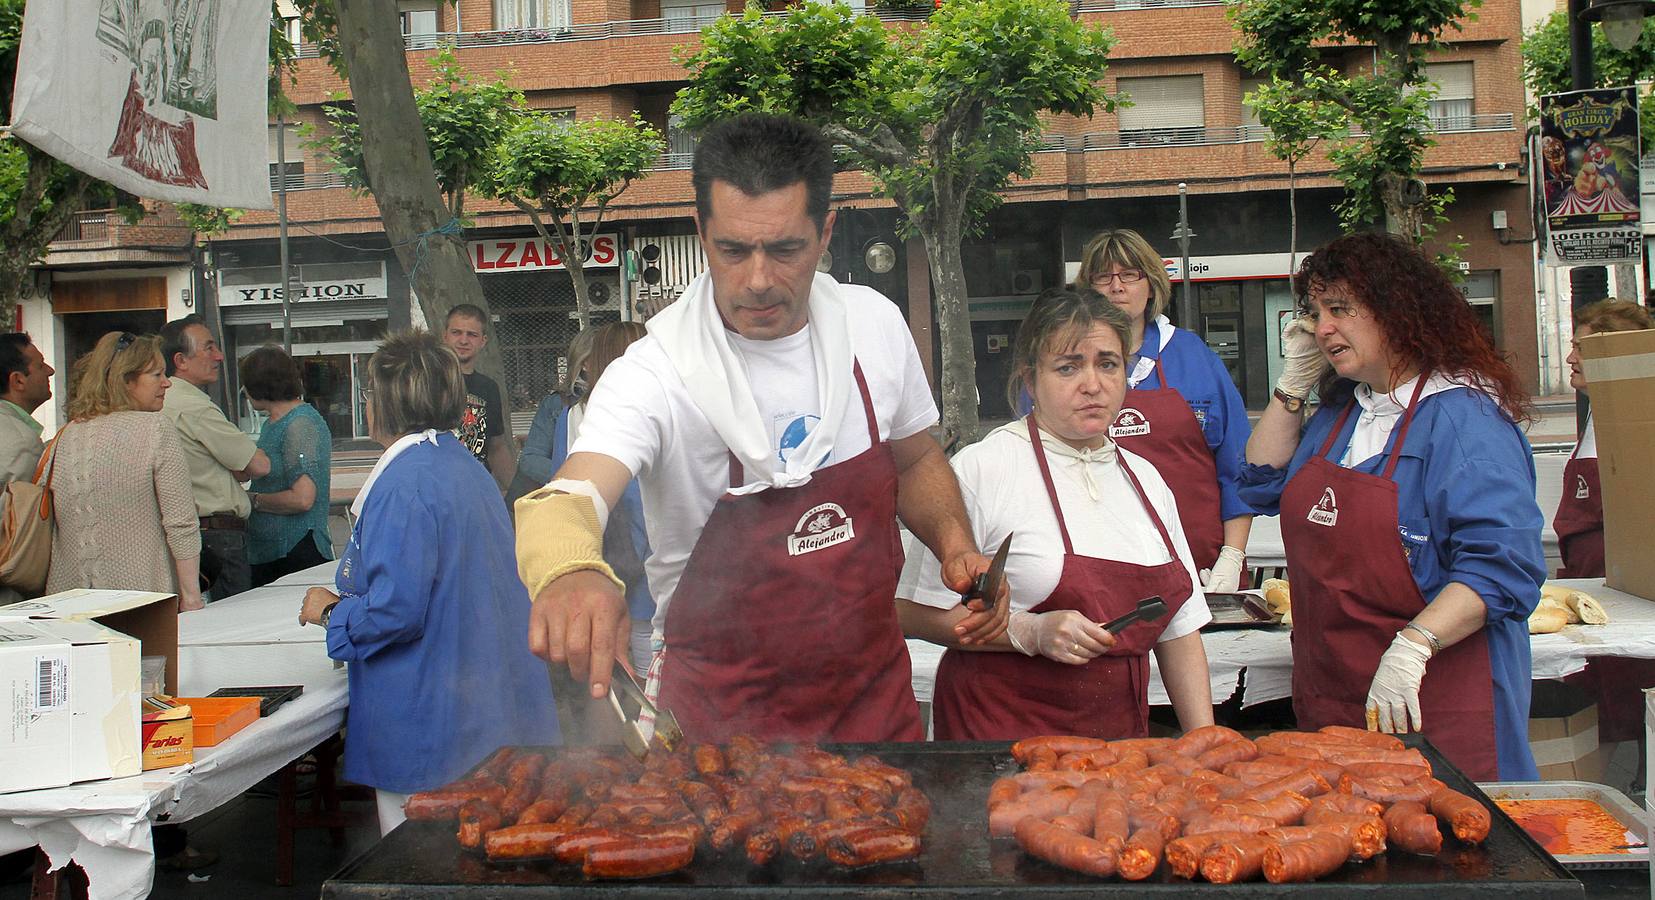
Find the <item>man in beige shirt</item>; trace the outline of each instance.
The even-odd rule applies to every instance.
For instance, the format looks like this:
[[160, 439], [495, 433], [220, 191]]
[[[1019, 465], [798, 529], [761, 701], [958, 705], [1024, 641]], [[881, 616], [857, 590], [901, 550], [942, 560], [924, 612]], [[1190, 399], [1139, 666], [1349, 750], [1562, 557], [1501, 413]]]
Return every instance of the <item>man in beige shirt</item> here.
[[55, 373], [26, 333], [0, 334], [0, 482], [31, 480], [44, 448], [41, 436], [43, 425], [31, 414], [51, 396], [51, 377]]
[[240, 483], [265, 475], [270, 471], [270, 460], [248, 435], [238, 429], [204, 391], [219, 380], [224, 357], [214, 336], [197, 314], [167, 323], [160, 332], [167, 375], [173, 380], [162, 409], [178, 430], [191, 479], [201, 529], [203, 573], [210, 582], [211, 600], [221, 600], [250, 588], [250, 571], [247, 558], [245, 522], [252, 509], [250, 499]]

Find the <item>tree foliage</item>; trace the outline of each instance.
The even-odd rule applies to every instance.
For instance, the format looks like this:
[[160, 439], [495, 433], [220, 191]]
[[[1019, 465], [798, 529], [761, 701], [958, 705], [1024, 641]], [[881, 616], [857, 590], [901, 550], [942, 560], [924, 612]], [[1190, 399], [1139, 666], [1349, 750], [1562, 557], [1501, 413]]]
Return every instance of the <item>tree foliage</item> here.
[[972, 441], [976, 436], [975, 362], [972, 350], [961, 249], [963, 237], [980, 229], [1015, 177], [1031, 175], [1044, 112], [1086, 116], [1115, 107], [1100, 85], [1113, 39], [1109, 31], [1075, 22], [1063, 0], [948, 0], [925, 24], [895, 29], [836, 4], [807, 3], [790, 9], [784, 17], [765, 17], [752, 8], [743, 16], [723, 19], [703, 32], [700, 50], [679, 57], [692, 73], [672, 108], [693, 128], [748, 110], [788, 113], [816, 122], [901, 210], [907, 227], [925, 240], [943, 343], [943, 424], [950, 433]]
[[[1524, 79], [1527, 86], [1538, 95], [1566, 92], [1573, 89], [1570, 65], [1571, 57], [1567, 12], [1560, 10], [1547, 17], [1525, 36], [1522, 45]], [[1644, 18], [1640, 40], [1629, 50], [1620, 50], [1609, 44], [1601, 26], [1591, 25], [1595, 87], [1623, 86], [1643, 83], [1655, 79], [1655, 18]], [[1640, 119], [1641, 141], [1646, 151], [1655, 147], [1655, 93], [1640, 87]]]
[[[1443, 33], [1458, 29], [1481, 0], [1239, 0], [1230, 9], [1240, 32], [1236, 53], [1239, 63], [1275, 82], [1266, 102], [1278, 124], [1305, 123], [1318, 138], [1332, 141], [1329, 157], [1346, 192], [1338, 212], [1347, 229], [1383, 221], [1388, 230], [1422, 241], [1431, 234], [1452, 194], [1429, 196], [1415, 188], [1426, 150], [1430, 147], [1428, 108], [1435, 89], [1423, 77], [1425, 54], [1439, 46]], [[1330, 42], [1374, 46], [1372, 69], [1342, 73], [1325, 62], [1323, 48]], [[1276, 155], [1302, 142], [1303, 134], [1271, 148]]]
[[[590, 299], [583, 266], [590, 255], [590, 242], [581, 235], [595, 235], [610, 203], [657, 161], [665, 145], [659, 132], [638, 118], [571, 121], [535, 112], [521, 112], [493, 148], [483, 190], [527, 213], [542, 239], [554, 246], [570, 274], [575, 288], [579, 328], [586, 329], [590, 316]], [[582, 219], [589, 209], [593, 215], [589, 223]]]

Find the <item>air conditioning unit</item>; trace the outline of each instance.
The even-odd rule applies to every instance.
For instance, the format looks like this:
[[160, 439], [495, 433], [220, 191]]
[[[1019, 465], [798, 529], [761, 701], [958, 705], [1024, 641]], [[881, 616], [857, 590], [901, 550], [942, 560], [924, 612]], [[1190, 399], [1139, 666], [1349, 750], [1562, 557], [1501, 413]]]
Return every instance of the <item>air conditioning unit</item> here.
[[611, 289], [608, 283], [600, 281], [589, 284], [588, 293], [591, 303], [597, 306], [604, 306], [608, 304], [611, 298]]
[[1018, 295], [1027, 295], [1038, 294], [1042, 289], [1042, 272], [1038, 269], [1016, 270], [1012, 278], [1012, 293]]

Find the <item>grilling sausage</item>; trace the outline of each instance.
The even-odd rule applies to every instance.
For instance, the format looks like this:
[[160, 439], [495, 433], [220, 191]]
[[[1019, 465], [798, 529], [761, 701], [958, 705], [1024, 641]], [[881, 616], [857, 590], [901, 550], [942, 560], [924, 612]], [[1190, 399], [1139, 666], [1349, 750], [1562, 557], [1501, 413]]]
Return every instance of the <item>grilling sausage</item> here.
[[1093, 837], [1104, 845], [1114, 854], [1118, 854], [1131, 834], [1130, 817], [1125, 799], [1117, 793], [1109, 792], [1100, 795], [1096, 803], [1093, 821]]
[[1358, 778], [1390, 777], [1408, 781], [1413, 781], [1431, 777], [1430, 767], [1421, 767], [1406, 763], [1360, 762], [1345, 766], [1343, 774]]
[[1405, 746], [1401, 740], [1393, 735], [1375, 731], [1370, 731], [1342, 725], [1327, 725], [1319, 729], [1319, 733], [1339, 738], [1345, 742], [1389, 750], [1402, 750]]
[[1120, 876], [1129, 881], [1139, 881], [1148, 878], [1159, 867], [1164, 851], [1166, 837], [1159, 824], [1135, 830], [1117, 857], [1117, 866]]
[[550, 799], [540, 799], [531, 804], [518, 815], [515, 821], [519, 825], [524, 825], [555, 822], [567, 808], [566, 800]]
[[1428, 811], [1424, 804], [1414, 801], [1399, 801], [1384, 812], [1383, 820], [1387, 827], [1387, 837], [1390, 844], [1408, 852], [1429, 855], [1436, 855], [1442, 849], [1442, 835], [1435, 816]]
[[482, 848], [484, 835], [488, 832], [500, 828], [504, 820], [500, 810], [487, 801], [473, 799], [463, 805], [458, 814], [457, 840], [463, 848], [476, 851]]
[[989, 815], [990, 834], [996, 837], [1011, 836], [1018, 821], [1026, 817], [1046, 818], [1065, 813], [1075, 792], [1074, 788], [1060, 788], [1056, 790], [1027, 792], [995, 809], [991, 809]]
[[553, 857], [554, 841], [573, 830], [576, 826], [547, 822], [538, 822], [508, 826], [490, 831], [483, 837], [483, 848], [488, 860], [503, 862]]
[[1238, 795], [1241, 800], [1266, 800], [1289, 791], [1308, 797], [1312, 797], [1327, 793], [1331, 790], [1328, 782], [1309, 768], [1256, 786]]
[[1432, 814], [1451, 827], [1456, 838], [1464, 843], [1480, 844], [1486, 840], [1491, 826], [1491, 818], [1487, 809], [1475, 799], [1446, 787], [1442, 787], [1429, 798], [1429, 808]]
[[1259, 876], [1266, 851], [1277, 843], [1260, 835], [1240, 835], [1235, 837], [1213, 842], [1202, 855], [1199, 868], [1200, 874], [1210, 882], [1224, 884], [1253, 880]]
[[1182, 755], [1195, 757], [1221, 744], [1244, 739], [1240, 733], [1225, 726], [1209, 725], [1192, 729], [1168, 746], [1171, 751]]
[[1235, 831], [1254, 833], [1279, 826], [1274, 820], [1256, 816], [1241, 814], [1226, 815], [1221, 813], [1200, 816], [1185, 823], [1184, 834], [1199, 834], [1209, 832]]
[[632, 838], [600, 844], [589, 849], [583, 862], [582, 871], [589, 878], [647, 878], [672, 872], [686, 867], [694, 860], [695, 843], [681, 837]]
[[828, 840], [826, 854], [829, 860], [841, 866], [854, 867], [912, 859], [918, 856], [921, 848], [919, 837], [893, 826], [867, 828], [836, 835]]
[[1370, 816], [1381, 816], [1386, 808], [1380, 803], [1350, 794], [1340, 793], [1328, 793], [1311, 800], [1311, 809], [1325, 809]]
[[1351, 854], [1350, 841], [1338, 831], [1318, 831], [1305, 840], [1276, 844], [1265, 850], [1262, 862], [1262, 870], [1267, 880], [1272, 883], [1304, 882], [1317, 879], [1340, 868]]
[[1230, 763], [1254, 759], [1259, 756], [1259, 750], [1254, 742], [1245, 738], [1239, 740], [1227, 741], [1201, 754], [1195, 758], [1201, 769], [1221, 770]]
[[1190, 879], [1199, 874], [1203, 856], [1207, 849], [1218, 842], [1246, 836], [1240, 832], [1213, 832], [1194, 835], [1186, 834], [1167, 843], [1164, 849], [1164, 856], [1171, 871], [1178, 877]]
[[437, 790], [413, 794], [405, 804], [404, 811], [408, 819], [419, 821], [452, 821], [457, 818], [462, 807], [470, 800], [481, 800], [497, 806], [505, 799], [506, 791], [501, 785], [471, 780]]
[[1025, 852], [1051, 864], [1097, 877], [1109, 877], [1117, 871], [1117, 854], [1099, 841], [1032, 817], [1017, 822], [1014, 835]]
[[1418, 781], [1398, 784], [1396, 779], [1367, 779], [1355, 778], [1347, 775], [1341, 778], [1340, 791], [1386, 804], [1407, 800], [1426, 802], [1443, 787], [1441, 782], [1430, 778]]
[[624, 842], [629, 839], [619, 832], [608, 829], [583, 827], [567, 832], [551, 840], [552, 857], [559, 862], [566, 864], [575, 864], [584, 863], [588, 853], [595, 847], [605, 844]]
[[1380, 817], [1342, 812], [1323, 808], [1310, 811], [1305, 817], [1305, 824], [1312, 827], [1335, 826], [1343, 828], [1350, 838], [1353, 857], [1360, 860], [1370, 859], [1386, 849], [1387, 827]]
[[1013, 757], [1020, 763], [1027, 765], [1036, 749], [1048, 749], [1059, 755], [1069, 753], [1086, 752], [1110, 747], [1108, 740], [1088, 737], [1059, 735], [1046, 735], [1026, 738], [1013, 744], [1011, 750]]

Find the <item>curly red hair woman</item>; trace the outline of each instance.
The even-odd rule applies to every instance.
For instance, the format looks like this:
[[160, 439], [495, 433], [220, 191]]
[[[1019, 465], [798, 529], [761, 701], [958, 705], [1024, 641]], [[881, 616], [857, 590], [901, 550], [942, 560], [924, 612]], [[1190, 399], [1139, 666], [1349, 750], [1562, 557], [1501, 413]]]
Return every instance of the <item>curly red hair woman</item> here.
[[[1279, 512], [1294, 604], [1294, 706], [1301, 728], [1338, 724], [1397, 732], [1420, 731], [1474, 780], [1532, 780], [1538, 777], [1526, 736], [1532, 673], [1527, 624], [1545, 574], [1532, 454], [1518, 423], [1527, 416], [1527, 399], [1512, 370], [1484, 334], [1465, 299], [1432, 259], [1398, 237], [1361, 233], [1339, 238], [1306, 258], [1298, 281], [1301, 316], [1284, 336], [1285, 365], [1273, 398], [1248, 441], [1241, 496], [1262, 513]], [[1306, 424], [1302, 418], [1304, 401], [1315, 386], [1322, 406]]]

